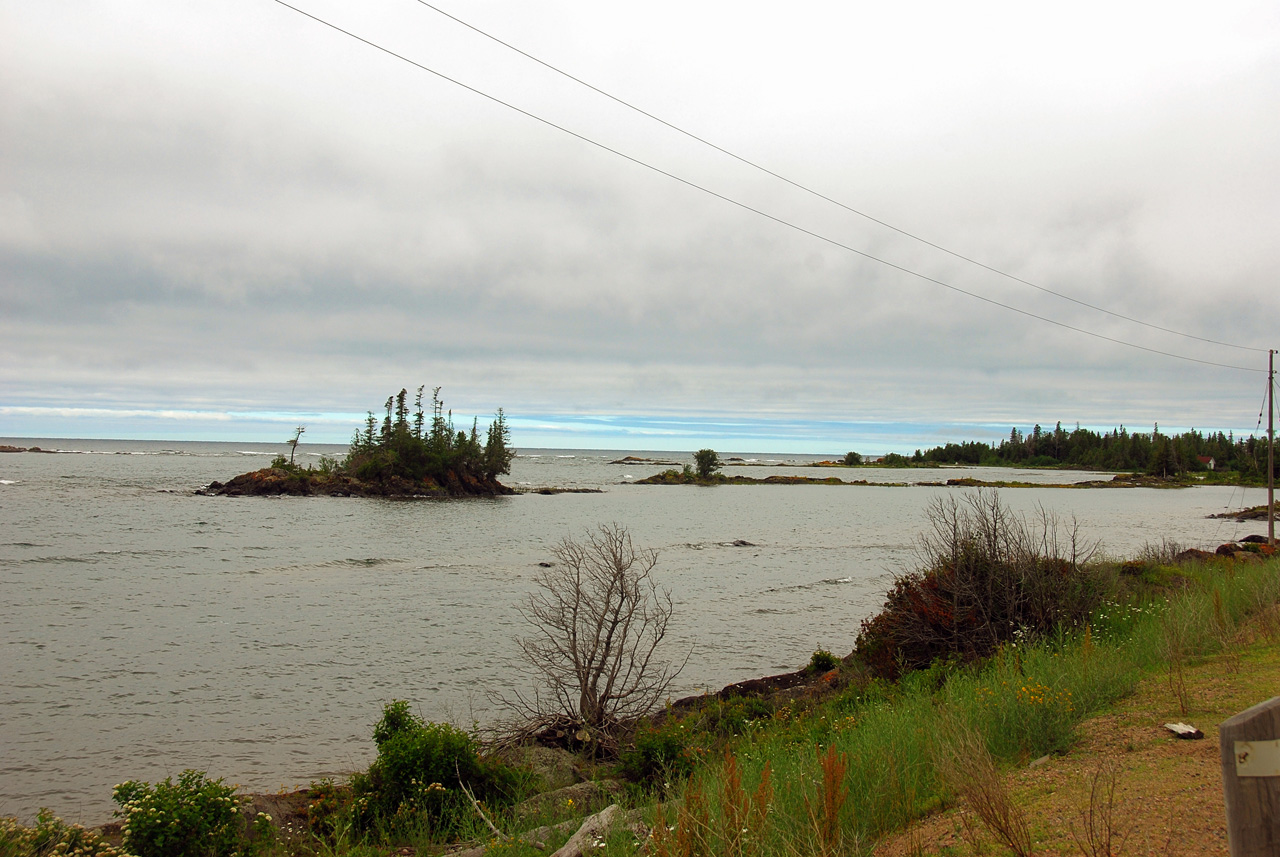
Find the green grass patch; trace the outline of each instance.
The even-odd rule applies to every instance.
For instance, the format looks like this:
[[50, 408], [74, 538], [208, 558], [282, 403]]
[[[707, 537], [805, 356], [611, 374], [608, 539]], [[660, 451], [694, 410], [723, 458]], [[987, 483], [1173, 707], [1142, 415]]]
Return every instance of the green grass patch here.
[[[1077, 725], [1132, 692], [1144, 675], [1173, 670], [1180, 661], [1222, 651], [1245, 618], [1280, 601], [1280, 560], [1261, 563], [1218, 563], [1153, 571], [1148, 580], [1125, 582], [1081, 625], [1038, 640], [1006, 643], [981, 663], [965, 665], [945, 662], [908, 674], [896, 684], [872, 683], [850, 687], [844, 694], [796, 716], [775, 716], [726, 743], [729, 757], [708, 757], [675, 792], [710, 818], [727, 811], [737, 777], [749, 793], [767, 776], [771, 791], [768, 814], [752, 828], [754, 854], [866, 854], [873, 840], [955, 800], [937, 764], [943, 723], [958, 723], [978, 734], [999, 767], [1022, 764], [1046, 754], [1062, 753], [1072, 745]], [[665, 853], [730, 854], [736, 846], [718, 834], [696, 844], [700, 850], [678, 851], [672, 838]], [[834, 759], [842, 762], [840, 783], [829, 784]], [[837, 819], [839, 835], [830, 833], [830, 818]], [[699, 824], [696, 812], [685, 823]]]

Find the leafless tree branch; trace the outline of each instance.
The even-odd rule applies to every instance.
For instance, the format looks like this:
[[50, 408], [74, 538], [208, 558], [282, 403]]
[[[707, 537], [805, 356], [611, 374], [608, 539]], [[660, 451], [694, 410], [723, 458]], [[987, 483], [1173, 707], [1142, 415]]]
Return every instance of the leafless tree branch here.
[[610, 733], [620, 722], [646, 714], [658, 704], [683, 666], [662, 659], [659, 650], [669, 629], [674, 607], [670, 592], [658, 585], [651, 575], [659, 557], [654, 550], [635, 547], [628, 530], [617, 524], [604, 524], [587, 533], [580, 542], [567, 537], [552, 549], [554, 563], [536, 576], [536, 587], [520, 610], [532, 633], [517, 640], [524, 658], [540, 681], [542, 691], [508, 700], [525, 714], [542, 723], [567, 722], [589, 742]]

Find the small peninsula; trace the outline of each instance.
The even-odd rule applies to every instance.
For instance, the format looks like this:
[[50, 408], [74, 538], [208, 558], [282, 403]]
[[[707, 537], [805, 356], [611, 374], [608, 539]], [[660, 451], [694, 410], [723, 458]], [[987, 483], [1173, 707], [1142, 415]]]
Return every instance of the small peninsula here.
[[457, 497], [509, 495], [517, 492], [499, 482], [497, 476], [508, 473], [516, 451], [510, 447], [510, 433], [501, 407], [481, 443], [478, 421], [474, 421], [470, 432], [457, 430], [439, 397], [439, 387], [433, 389], [430, 416], [424, 411], [424, 388], [419, 386], [411, 413], [406, 389], [387, 399], [382, 423], [369, 411], [364, 428], [356, 430], [344, 460], [322, 457], [318, 466], [300, 467], [293, 458], [305, 427], [299, 427], [289, 442], [291, 457], [277, 456], [269, 467], [236, 476], [225, 483], [216, 481], [195, 493], [210, 496], [270, 496]]

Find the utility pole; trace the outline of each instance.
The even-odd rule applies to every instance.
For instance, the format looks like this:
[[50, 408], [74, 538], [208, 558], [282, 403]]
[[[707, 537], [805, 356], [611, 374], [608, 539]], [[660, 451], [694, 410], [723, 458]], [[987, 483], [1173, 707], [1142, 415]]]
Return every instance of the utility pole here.
[[1268, 394], [1267, 400], [1268, 418], [1268, 545], [1274, 549], [1275, 543], [1274, 473], [1274, 405], [1273, 401], [1274, 385], [1274, 357], [1277, 351], [1270, 349], [1269, 355]]

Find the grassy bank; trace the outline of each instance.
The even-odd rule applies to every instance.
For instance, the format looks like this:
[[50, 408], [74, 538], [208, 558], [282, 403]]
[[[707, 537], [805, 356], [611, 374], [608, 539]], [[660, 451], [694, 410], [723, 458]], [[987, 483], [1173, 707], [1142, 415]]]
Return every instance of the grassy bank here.
[[[633, 781], [620, 800], [656, 832], [647, 853], [661, 855], [978, 853], [993, 842], [1020, 847], [1017, 816], [1027, 817], [1025, 844], [1038, 853], [1086, 853], [1073, 837], [1092, 776], [1110, 769], [1132, 808], [1152, 803], [1167, 833], [1169, 818], [1191, 810], [1181, 786], [1158, 789], [1156, 774], [1171, 761], [1155, 759], [1129, 770], [1111, 758], [1173, 743], [1158, 730], [1163, 721], [1209, 716], [1205, 731], [1225, 717], [1271, 695], [1275, 682], [1208, 689], [1206, 683], [1257, 674], [1276, 677], [1280, 561], [1253, 556], [1174, 566], [1164, 557], [1094, 568], [1112, 594], [1085, 621], [1036, 640], [1016, 636], [976, 663], [942, 659], [895, 682], [874, 678], [850, 658], [829, 671], [816, 657], [813, 681], [775, 697], [715, 699], [700, 707], [670, 710], [636, 735], [619, 768]], [[414, 801], [398, 819], [362, 819], [351, 790], [323, 783], [302, 796], [299, 815], [265, 821], [246, 807], [240, 811], [253, 834], [242, 841], [241, 853], [268, 855], [359, 855], [439, 852], [462, 841], [496, 854], [547, 855], [571, 835], [588, 800], [560, 795], [530, 811], [515, 802], [546, 786], [527, 776], [480, 798], [494, 832], [445, 770], [432, 783], [415, 783]], [[0, 856], [103, 853], [47, 820], [40, 835], [14, 822], [0, 830]], [[592, 854], [634, 855], [643, 837], [633, 828], [621, 827], [593, 842]], [[983, 821], [977, 810], [993, 794], [1006, 796], [1005, 820]], [[383, 719], [379, 744], [392, 759], [397, 725]], [[596, 778], [616, 777], [619, 765], [588, 766]], [[1184, 745], [1216, 759], [1216, 741]], [[550, 828], [522, 842], [517, 834], [542, 824]], [[445, 734], [431, 740], [466, 744], [461, 735]]]
[[[1211, 654], [1239, 657], [1242, 625], [1252, 616], [1266, 616], [1264, 627], [1274, 634], [1280, 564], [1269, 561], [1248, 564], [1216, 563], [1175, 569], [1153, 565], [1127, 602], [1109, 602], [1081, 631], [1026, 645], [1008, 645], [981, 667], [936, 668], [908, 675], [899, 685], [850, 691], [794, 720], [747, 732], [731, 749], [734, 761], [701, 765], [681, 794], [687, 805], [708, 804], [707, 819], [729, 818], [739, 778], [749, 794], [768, 777], [772, 809], [752, 833], [752, 854], [855, 854], [868, 852], [877, 840], [930, 813], [973, 800], [963, 797], [967, 783], [1005, 777], [1003, 772], [1074, 747], [1080, 724], [1131, 694], [1147, 679], [1157, 683], [1177, 719], [1196, 711], [1193, 666]], [[737, 853], [733, 829], [703, 824], [686, 809], [681, 822], [704, 831], [705, 853]], [[1270, 696], [1270, 688], [1260, 688], [1244, 707]], [[689, 847], [665, 853], [699, 853]]]
[[[1076, 727], [1076, 738], [1068, 752], [1037, 765], [1011, 766], [1001, 779], [1014, 806], [1023, 813], [1034, 854], [1082, 854], [1078, 840], [1086, 837], [1090, 823], [1109, 819], [1113, 854], [1193, 857], [1228, 854], [1217, 725], [1280, 689], [1280, 625], [1275, 611], [1244, 624], [1221, 652], [1190, 659], [1183, 666], [1181, 692], [1174, 692], [1167, 668], [1149, 673], [1131, 694]], [[959, 857], [1003, 851], [962, 800], [949, 809], [921, 819], [879, 842], [875, 852], [880, 857], [931, 854]], [[1204, 730], [1204, 740], [1180, 741], [1163, 728], [1164, 722], [1188, 722]]]

